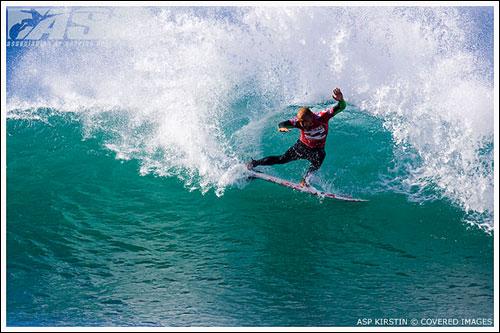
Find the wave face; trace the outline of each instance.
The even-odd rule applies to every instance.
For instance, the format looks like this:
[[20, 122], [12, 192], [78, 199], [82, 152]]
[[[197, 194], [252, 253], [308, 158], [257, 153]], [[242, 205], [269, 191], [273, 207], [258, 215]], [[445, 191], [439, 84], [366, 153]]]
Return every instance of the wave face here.
[[[227, 187], [241, 184], [241, 162], [264, 152], [268, 134], [276, 121], [293, 114], [296, 105], [311, 105], [319, 109], [331, 102], [328, 98], [333, 87], [340, 86], [351, 106], [344, 112], [373, 119], [367, 122], [351, 120], [353, 126], [351, 135], [358, 145], [390, 145], [393, 156], [379, 171], [374, 189], [404, 193], [411, 200], [422, 202], [446, 198], [466, 212], [472, 222], [491, 229], [493, 217], [493, 118], [492, 49], [478, 47], [478, 26], [469, 11], [452, 8], [405, 8], [387, 7], [325, 8], [313, 7], [253, 8], [116, 8], [115, 19], [103, 28], [103, 37], [111, 42], [95, 48], [60, 47], [28, 49], [16, 62], [9, 80], [8, 117], [38, 117], [40, 107], [76, 114], [83, 125], [84, 138], [104, 134], [104, 145], [116, 153], [118, 159], [138, 159], [141, 173], [179, 177], [191, 190], [211, 191], [221, 196]], [[385, 132], [391, 134], [388, 141], [366, 140]], [[341, 114], [333, 123], [341, 123], [345, 116]], [[383, 125], [374, 130], [370, 125], [378, 122]], [[330, 144], [328, 149], [334, 154], [335, 148]], [[344, 167], [357, 168], [352, 162]]]

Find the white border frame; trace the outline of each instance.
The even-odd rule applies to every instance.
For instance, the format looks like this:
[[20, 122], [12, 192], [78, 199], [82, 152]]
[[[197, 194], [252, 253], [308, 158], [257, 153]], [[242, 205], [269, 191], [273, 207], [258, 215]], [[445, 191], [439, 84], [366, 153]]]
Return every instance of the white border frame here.
[[[97, 1], [7, 1], [1, 3], [1, 68], [5, 70], [1, 70], [1, 166], [1, 278], [1, 332], [22, 332], [26, 331], [41, 332], [99, 332], [103, 331], [114, 332], [128, 331], [133, 332], [160, 332], [164, 331], [175, 332], [189, 332], [196, 331], [219, 332], [249, 331], [262, 332], [304, 332], [308, 331], [321, 332], [339, 331], [352, 332], [444, 332], [452, 331], [459, 332], [499, 332], [499, 306], [498, 251], [499, 241], [498, 237], [499, 181], [499, 77], [498, 69], [499, 61], [499, 6], [497, 1], [422, 1], [393, 2], [389, 1], [362, 1], [356, 2], [350, 1], [272, 1], [268, 2], [254, 1], [237, 1], [233, 2], [219, 1], [192, 2], [186, 1], [177, 1], [155, 2], [151, 1], [137, 2], [122, 2], [110, 1], [105, 3]], [[290, 6], [396, 6], [494, 6], [494, 159], [494, 225], [493, 229], [494, 245], [494, 292], [494, 327], [394, 327], [377, 326], [363, 327], [229, 327], [61, 327], [6, 327], [6, 316], [6, 116], [6, 45], [6, 7], [19, 6], [45, 7], [54, 6], [207, 6], [269, 6], [273, 7]]]

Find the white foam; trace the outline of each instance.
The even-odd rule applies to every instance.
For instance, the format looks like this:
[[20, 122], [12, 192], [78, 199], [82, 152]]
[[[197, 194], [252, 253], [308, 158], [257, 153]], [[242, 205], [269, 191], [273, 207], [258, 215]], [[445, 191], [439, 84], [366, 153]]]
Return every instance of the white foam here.
[[[235, 8], [221, 16], [220, 12], [201, 9], [152, 9], [120, 8], [120, 18], [105, 26], [106, 36], [116, 42], [98, 49], [80, 49], [62, 54], [58, 49], [31, 49], [18, 64], [13, 76], [9, 110], [40, 106], [46, 106], [85, 114], [87, 132], [104, 129], [114, 133], [114, 140], [107, 145], [121, 158], [139, 158], [142, 162], [141, 173], [154, 172], [161, 175], [176, 175], [185, 181], [188, 188], [198, 188], [205, 192], [213, 188], [219, 195], [240, 176], [234, 166], [250, 155], [252, 147], [259, 146], [260, 135], [247, 133], [260, 119], [289, 105], [325, 101], [334, 85], [342, 87], [346, 98], [366, 111], [384, 119], [385, 127], [390, 130], [397, 145], [412, 147], [419, 160], [408, 164], [404, 154], [398, 155], [399, 169], [405, 169], [405, 175], [398, 183], [400, 187], [437, 185], [445, 195], [468, 211], [493, 212], [493, 168], [487, 161], [493, 157], [480, 155], [479, 149], [492, 140], [493, 100], [491, 83], [483, 75], [485, 63], [478, 54], [470, 51], [471, 26], [455, 8], [392, 8], [388, 7], [366, 8], [259, 7], [254, 8]], [[111, 111], [124, 113], [117, 122], [102, 121], [102, 115]], [[234, 103], [249, 100], [241, 115], [232, 114]], [[243, 127], [230, 132], [224, 127], [227, 119], [239, 122]]]

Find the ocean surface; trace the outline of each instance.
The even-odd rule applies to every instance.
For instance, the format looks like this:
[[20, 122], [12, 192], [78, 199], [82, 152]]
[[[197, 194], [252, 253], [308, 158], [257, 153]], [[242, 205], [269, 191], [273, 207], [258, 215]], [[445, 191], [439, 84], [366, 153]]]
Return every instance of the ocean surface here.
[[[309, 8], [163, 8], [123, 8], [105, 32], [112, 42], [94, 47], [52, 47], [8, 48], [6, 130], [7, 144], [7, 326], [355, 326], [362, 318], [475, 318], [493, 318], [493, 159], [492, 8]], [[336, 104], [329, 95], [334, 87], [341, 87], [349, 106], [331, 121], [324, 164], [311, 181], [319, 189], [370, 200], [359, 204], [318, 198], [259, 180], [248, 180], [243, 163], [251, 158], [281, 154], [297, 140], [298, 132], [277, 133], [276, 123], [293, 117], [299, 106], [308, 105], [316, 112]], [[297, 182], [309, 165], [304, 160], [259, 170]]]

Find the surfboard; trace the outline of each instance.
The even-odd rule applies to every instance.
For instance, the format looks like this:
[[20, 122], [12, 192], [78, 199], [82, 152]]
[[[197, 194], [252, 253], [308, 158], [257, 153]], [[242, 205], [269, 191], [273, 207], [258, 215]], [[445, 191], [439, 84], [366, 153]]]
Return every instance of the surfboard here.
[[300, 186], [299, 184], [295, 183], [273, 176], [258, 171], [252, 170], [248, 170], [250, 178], [260, 179], [280, 185], [302, 192], [316, 196], [345, 201], [356, 202], [365, 202], [369, 200], [354, 198], [348, 196], [325, 192], [318, 190], [311, 186]]

